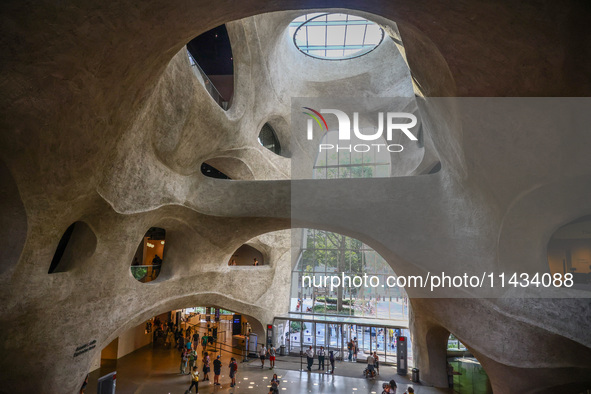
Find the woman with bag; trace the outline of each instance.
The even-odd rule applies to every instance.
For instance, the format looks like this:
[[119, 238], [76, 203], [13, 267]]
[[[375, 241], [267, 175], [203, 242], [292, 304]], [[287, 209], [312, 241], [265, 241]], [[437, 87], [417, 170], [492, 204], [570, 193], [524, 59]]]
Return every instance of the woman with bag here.
[[209, 381], [209, 375], [208, 375], [210, 371], [210, 358], [207, 352], [205, 352], [205, 354], [203, 362], [203, 370], [204, 376], [203, 380], [205, 381]]

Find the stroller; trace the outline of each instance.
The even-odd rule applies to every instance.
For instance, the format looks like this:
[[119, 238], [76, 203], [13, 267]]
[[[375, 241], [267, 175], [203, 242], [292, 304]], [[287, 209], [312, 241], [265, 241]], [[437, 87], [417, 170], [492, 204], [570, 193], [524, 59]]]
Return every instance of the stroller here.
[[377, 374], [375, 367], [371, 369], [370, 368], [368, 365], [363, 372], [365, 378], [375, 378]]

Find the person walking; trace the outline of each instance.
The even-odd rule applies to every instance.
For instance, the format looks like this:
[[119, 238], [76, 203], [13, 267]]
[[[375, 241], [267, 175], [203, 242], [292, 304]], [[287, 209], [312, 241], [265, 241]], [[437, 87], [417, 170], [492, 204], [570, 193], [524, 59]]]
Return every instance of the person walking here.
[[333, 374], [334, 374], [335, 362], [334, 352], [333, 351], [329, 351], [329, 360], [331, 369], [330, 373]]
[[214, 385], [220, 385], [219, 380], [219, 379], [221, 372], [222, 363], [220, 359], [222, 355], [218, 355], [214, 361], [213, 360], [214, 376]]
[[238, 367], [235, 358], [232, 357], [229, 365], [230, 373], [229, 375], [231, 379], [231, 383], [230, 387], [232, 387], [236, 386], [236, 376]]
[[310, 373], [313, 363], [314, 359], [314, 352], [312, 347], [311, 345], [307, 351], [306, 350], [307, 364], [307, 369]]
[[181, 374], [185, 374], [186, 369], [187, 365], [188, 358], [187, 351], [184, 349], [181, 354], [181, 358], [180, 371]]
[[203, 335], [202, 338], [202, 340], [203, 352], [207, 351], [206, 350], [208, 339], [207, 335]]
[[319, 363], [318, 370], [321, 370], [321, 368], [324, 372], [325, 362], [325, 352], [323, 346], [321, 346], [317, 354]]
[[268, 351], [269, 358], [270, 364], [270, 369], [273, 369], [275, 366], [276, 354], [276, 350], [272, 343]]
[[261, 350], [260, 348], [259, 354], [261, 362], [261, 368], [264, 368], [265, 358], [266, 358], [267, 350], [264, 344], [261, 344]]
[[187, 392], [190, 393], [192, 388], [195, 387], [195, 393], [199, 393], [198, 392], [199, 374], [197, 366], [194, 366], [192, 371], [191, 374], [192, 381], [190, 386]]

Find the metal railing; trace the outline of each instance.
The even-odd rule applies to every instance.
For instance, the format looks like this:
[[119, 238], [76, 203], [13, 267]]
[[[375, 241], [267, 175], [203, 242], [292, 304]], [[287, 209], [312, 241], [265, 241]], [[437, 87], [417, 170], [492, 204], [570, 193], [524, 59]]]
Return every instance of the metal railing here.
[[[220, 354], [223, 352], [229, 353], [235, 356], [239, 356], [243, 357], [242, 363], [249, 361], [247, 352], [245, 347], [239, 347], [226, 344], [217, 340], [220, 334], [224, 334], [225, 339], [227, 331], [217, 331], [218, 337], [215, 337], [213, 343], [208, 343], [204, 350], [208, 349], [207, 351], [214, 354], [218, 353]], [[193, 332], [196, 331], [204, 331], [207, 335], [207, 328], [196, 324], [185, 322], [186, 326], [189, 326]], [[213, 347], [213, 350], [210, 348], [207, 347]]]
[[229, 106], [229, 102], [223, 98], [223, 97], [220, 93], [216, 88], [213, 83], [208, 77], [187, 49], [187, 53], [194, 73], [201, 82], [210, 95], [214, 100], [222, 109], [227, 110]]
[[154, 280], [159, 275], [161, 268], [161, 264], [155, 264], [153, 265], [132, 265], [131, 268], [132, 275], [139, 281], [144, 282], [148, 282]]

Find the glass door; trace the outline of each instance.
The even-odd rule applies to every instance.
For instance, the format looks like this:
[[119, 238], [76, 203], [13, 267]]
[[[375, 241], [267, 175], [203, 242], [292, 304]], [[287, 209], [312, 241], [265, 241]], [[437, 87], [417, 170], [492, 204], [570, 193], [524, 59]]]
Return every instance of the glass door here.
[[[333, 351], [335, 359], [343, 360], [343, 348], [342, 328], [342, 324], [327, 324], [328, 330], [327, 350], [327, 355], [329, 351]], [[346, 351], [346, 342], [343, 346]]]
[[289, 333], [287, 343], [288, 350], [290, 354], [299, 355], [301, 348], [302, 333], [302, 329], [305, 325], [305, 323], [298, 321], [290, 321], [289, 329]]
[[327, 340], [326, 336], [327, 336], [326, 328], [327, 324], [323, 323], [315, 323], [315, 353], [316, 355], [321, 346], [324, 347], [325, 353], [326, 354], [327, 354], [327, 350], [326, 349], [327, 345]]
[[315, 343], [314, 327], [315, 323], [311, 322], [304, 322], [304, 324], [302, 332], [302, 350], [304, 351], [308, 350], [310, 346], [314, 347]]
[[386, 335], [385, 346], [386, 348], [384, 361], [386, 362], [390, 361], [391, 362], [396, 362], [396, 331], [392, 328], [388, 328], [384, 331], [386, 331]]

